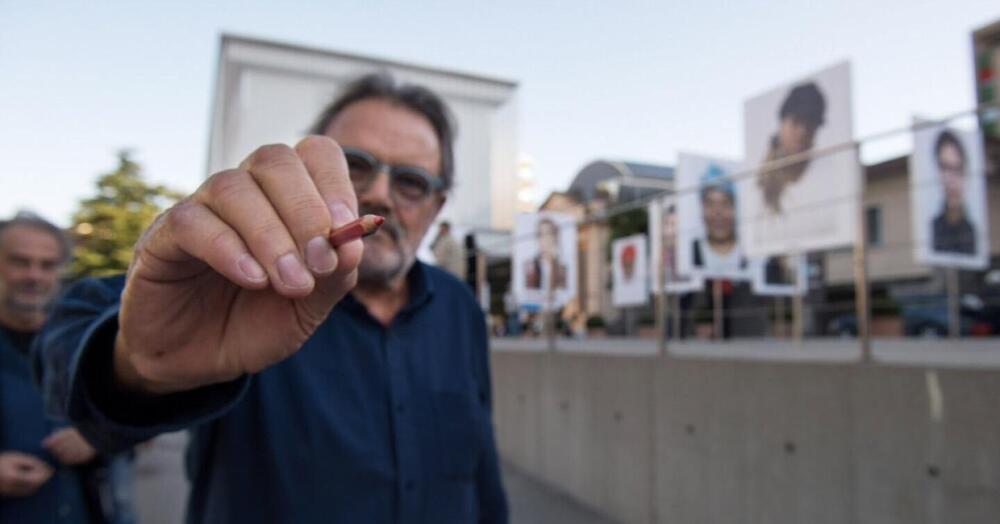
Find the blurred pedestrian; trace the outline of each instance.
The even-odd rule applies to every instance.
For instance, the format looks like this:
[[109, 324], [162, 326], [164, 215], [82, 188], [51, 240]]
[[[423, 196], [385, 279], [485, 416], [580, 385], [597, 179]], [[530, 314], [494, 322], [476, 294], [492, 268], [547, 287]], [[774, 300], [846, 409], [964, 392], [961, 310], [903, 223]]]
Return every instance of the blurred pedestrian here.
[[466, 259], [463, 248], [451, 233], [451, 227], [450, 223], [446, 221], [442, 221], [439, 225], [438, 233], [431, 245], [431, 249], [434, 255], [436, 263], [438, 266], [454, 275], [461, 280], [466, 279]]
[[58, 291], [60, 273], [70, 254], [69, 242], [59, 228], [36, 215], [22, 212], [10, 220], [0, 221], [0, 522], [64, 522], [97, 523], [114, 521], [114, 508], [106, 508], [101, 504], [99, 492], [109, 483], [94, 483], [94, 475], [107, 463], [77, 429], [46, 416], [41, 392], [32, 383], [30, 347], [46, 317], [47, 308]]

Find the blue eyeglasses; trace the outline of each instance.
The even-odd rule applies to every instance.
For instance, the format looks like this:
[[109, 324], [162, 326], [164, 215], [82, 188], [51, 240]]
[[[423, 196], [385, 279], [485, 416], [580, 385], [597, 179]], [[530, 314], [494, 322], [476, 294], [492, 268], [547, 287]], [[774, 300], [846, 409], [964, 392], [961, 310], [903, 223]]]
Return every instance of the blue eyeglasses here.
[[360, 194], [367, 190], [377, 178], [380, 172], [386, 169], [389, 176], [391, 195], [407, 202], [416, 203], [423, 201], [435, 191], [440, 191], [443, 187], [443, 181], [423, 168], [409, 165], [391, 165], [383, 162], [370, 153], [362, 149], [348, 146], [342, 147], [348, 165], [350, 177], [356, 192]]

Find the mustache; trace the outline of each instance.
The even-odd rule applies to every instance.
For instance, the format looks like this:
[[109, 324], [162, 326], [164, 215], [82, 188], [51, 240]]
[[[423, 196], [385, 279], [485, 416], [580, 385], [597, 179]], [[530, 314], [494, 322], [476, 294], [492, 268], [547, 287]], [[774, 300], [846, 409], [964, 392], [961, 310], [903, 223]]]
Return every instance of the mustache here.
[[45, 286], [40, 282], [29, 280], [24, 281], [20, 281], [12, 282], [10, 287], [16, 291], [27, 292], [39, 292], [45, 290]]

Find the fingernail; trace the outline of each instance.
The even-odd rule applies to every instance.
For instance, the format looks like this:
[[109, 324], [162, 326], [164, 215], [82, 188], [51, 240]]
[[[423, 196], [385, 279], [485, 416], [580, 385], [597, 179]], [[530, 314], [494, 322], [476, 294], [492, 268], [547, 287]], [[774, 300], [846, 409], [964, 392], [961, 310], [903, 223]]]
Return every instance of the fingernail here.
[[290, 253], [280, 257], [277, 261], [277, 266], [280, 278], [285, 285], [292, 288], [303, 288], [308, 287], [311, 283], [311, 276], [295, 255]]
[[312, 271], [318, 274], [325, 274], [331, 272], [336, 268], [337, 262], [337, 257], [328, 239], [323, 237], [315, 237], [306, 244], [306, 261]]
[[248, 254], [243, 254], [238, 260], [238, 266], [246, 278], [254, 282], [258, 282], [266, 280], [267, 276], [265, 271], [256, 261], [253, 257]]
[[355, 215], [346, 205], [341, 202], [336, 202], [330, 205], [330, 212], [334, 228], [339, 227], [355, 219]]

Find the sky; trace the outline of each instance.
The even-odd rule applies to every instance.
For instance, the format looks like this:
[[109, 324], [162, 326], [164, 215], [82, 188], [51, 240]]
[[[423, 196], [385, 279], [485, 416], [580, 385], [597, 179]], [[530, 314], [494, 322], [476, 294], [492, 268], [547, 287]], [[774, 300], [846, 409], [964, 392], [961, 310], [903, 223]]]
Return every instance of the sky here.
[[[211, 103], [220, 34], [225, 33], [269, 39], [511, 79], [518, 83], [518, 139], [521, 153], [534, 159], [540, 195], [566, 188], [580, 168], [597, 158], [673, 164], [679, 150], [740, 158], [743, 153], [743, 100], [842, 60], [852, 62], [854, 131], [862, 137], [909, 124], [914, 115], [935, 119], [974, 106], [970, 32], [1000, 17], [996, 0], [937, 2], [911, 0], [812, 2], [785, 1], [699, 2], [551, 2], [531, 1], [481, 2], [194, 1], [102, 2], [0, 0], [0, 217], [26, 207], [66, 226], [79, 200], [93, 194], [96, 177], [114, 168], [116, 150], [130, 148], [150, 179], [189, 193], [204, 179]], [[911, 139], [901, 135], [863, 149], [864, 161], [872, 162], [907, 152]]]

